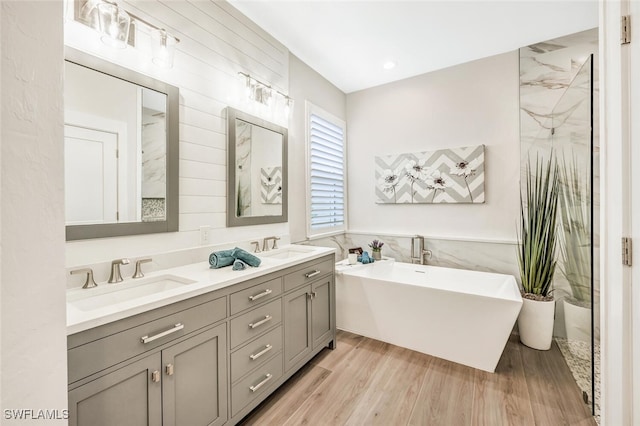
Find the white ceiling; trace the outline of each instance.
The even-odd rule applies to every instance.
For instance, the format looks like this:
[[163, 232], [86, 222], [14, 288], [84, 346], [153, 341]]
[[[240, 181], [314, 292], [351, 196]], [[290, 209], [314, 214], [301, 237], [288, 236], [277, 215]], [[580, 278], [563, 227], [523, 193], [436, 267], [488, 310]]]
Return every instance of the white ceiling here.
[[[524, 46], [592, 28], [598, 26], [598, 0], [582, 1], [535, 1], [513, 0], [491, 1], [476, 0], [466, 1], [434, 1], [428, 0], [400, 1], [362, 0], [358, 1], [330, 0], [303, 1], [299, 0], [229, 0], [234, 6], [281, 42], [295, 55], [343, 91], [348, 93], [485, 57], [514, 50]], [[394, 60], [398, 65], [390, 71], [381, 67], [386, 60]]]

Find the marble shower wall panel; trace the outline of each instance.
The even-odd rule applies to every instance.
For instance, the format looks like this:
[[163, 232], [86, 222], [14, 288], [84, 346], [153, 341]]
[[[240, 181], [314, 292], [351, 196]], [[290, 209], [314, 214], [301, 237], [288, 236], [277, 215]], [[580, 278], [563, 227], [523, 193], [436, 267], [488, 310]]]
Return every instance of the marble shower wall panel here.
[[252, 126], [241, 120], [237, 120], [236, 129], [236, 185], [238, 196], [236, 211], [236, 216], [252, 216], [251, 205], [251, 162]]
[[166, 121], [164, 112], [143, 108], [142, 115], [143, 126], [142, 137], [142, 198], [166, 198], [166, 148], [165, 144], [166, 136]]
[[[594, 247], [594, 300], [595, 336], [599, 339], [599, 231], [598, 227], [600, 202], [599, 185], [599, 118], [598, 100], [599, 96], [598, 75], [598, 28], [525, 47], [520, 50], [520, 84], [521, 176], [524, 176], [526, 162], [529, 155], [535, 158], [536, 153], [542, 153], [546, 158], [551, 150], [552, 144], [556, 147], [561, 147], [566, 156], [578, 152], [584, 166], [588, 166], [590, 137], [588, 123], [583, 122], [589, 117], [588, 92], [593, 81], [593, 180], [593, 214], [594, 232], [592, 236]], [[571, 294], [569, 283], [558, 273], [554, 278], [557, 300], [563, 299]], [[563, 304], [558, 302], [557, 307], [554, 335], [565, 337]], [[583, 65], [593, 53], [593, 74], [591, 77]], [[551, 130], [556, 127], [556, 133], [552, 138]]]
[[[519, 273], [516, 257], [517, 247], [515, 243], [434, 239], [425, 237], [425, 248], [432, 251], [432, 257], [425, 262], [429, 265], [498, 273], [514, 275], [519, 282]], [[363, 234], [347, 233], [311, 241], [307, 244], [318, 246], [335, 247], [338, 251], [336, 255], [337, 260], [346, 258], [349, 248], [360, 247], [364, 250], [371, 251], [368, 245], [372, 240], [377, 239], [385, 243], [382, 249], [382, 255], [407, 263], [411, 262], [411, 236], [407, 236], [380, 234]]]
[[[565, 92], [581, 66], [590, 54], [597, 54], [598, 46], [598, 28], [525, 47], [520, 49], [520, 96], [521, 156], [525, 160], [531, 148], [550, 143], [550, 128], [553, 109]], [[596, 67], [598, 62], [597, 58], [593, 61]]]

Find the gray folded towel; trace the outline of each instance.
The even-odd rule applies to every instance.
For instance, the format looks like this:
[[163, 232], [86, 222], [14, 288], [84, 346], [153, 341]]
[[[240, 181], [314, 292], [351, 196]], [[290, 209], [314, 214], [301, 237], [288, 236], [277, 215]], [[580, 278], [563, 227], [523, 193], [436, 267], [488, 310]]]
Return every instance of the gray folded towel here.
[[248, 267], [247, 263], [246, 263], [239, 259], [236, 259], [233, 264], [232, 270], [237, 271], [243, 270], [247, 268]]
[[241, 260], [250, 266], [257, 267], [261, 264], [261, 260], [257, 257], [246, 251], [240, 248], [236, 247], [233, 256], [237, 259]]
[[211, 253], [209, 257], [210, 268], [215, 269], [225, 267], [233, 264], [236, 259], [234, 255], [235, 249], [230, 249]]

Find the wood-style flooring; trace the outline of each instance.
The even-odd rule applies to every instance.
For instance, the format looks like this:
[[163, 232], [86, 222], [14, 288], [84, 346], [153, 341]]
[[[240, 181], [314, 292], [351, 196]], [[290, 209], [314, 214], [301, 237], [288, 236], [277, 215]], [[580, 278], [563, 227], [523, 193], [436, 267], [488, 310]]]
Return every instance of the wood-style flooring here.
[[492, 426], [523, 426], [596, 425], [589, 408], [582, 400], [581, 394], [555, 342], [550, 351], [537, 351], [521, 345], [515, 336], [510, 339], [494, 374], [489, 373], [339, 330], [336, 350], [325, 349], [244, 419], [241, 425], [349, 425]]

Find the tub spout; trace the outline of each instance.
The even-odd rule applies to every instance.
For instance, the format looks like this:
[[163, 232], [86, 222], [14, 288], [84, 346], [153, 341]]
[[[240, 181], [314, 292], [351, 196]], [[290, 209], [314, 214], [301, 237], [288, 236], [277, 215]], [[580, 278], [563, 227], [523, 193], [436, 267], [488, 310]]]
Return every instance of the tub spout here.
[[411, 263], [415, 263], [424, 264], [424, 259], [422, 253], [424, 250], [424, 237], [417, 235], [411, 238]]
[[431, 259], [432, 255], [431, 250], [424, 249], [424, 237], [417, 235], [411, 238], [411, 263], [425, 264], [425, 258]]

